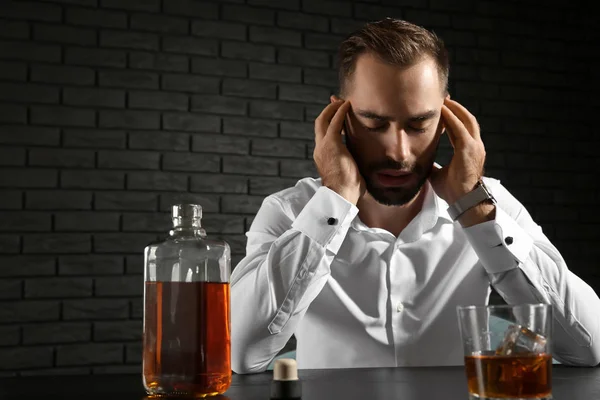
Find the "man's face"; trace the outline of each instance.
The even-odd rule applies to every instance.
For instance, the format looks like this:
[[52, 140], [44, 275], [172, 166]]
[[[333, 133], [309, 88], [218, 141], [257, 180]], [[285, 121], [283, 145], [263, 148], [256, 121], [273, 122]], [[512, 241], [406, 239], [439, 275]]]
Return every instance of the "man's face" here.
[[364, 54], [358, 58], [355, 71], [347, 85], [346, 98], [352, 104], [346, 120], [349, 124], [346, 139], [348, 149], [356, 161], [360, 172], [365, 180], [368, 191], [375, 200], [386, 205], [403, 205], [414, 198], [431, 173], [443, 127], [440, 121], [441, 109], [444, 100], [442, 84], [434, 61], [428, 58], [412, 66], [403, 69], [383, 63], [371, 54]]

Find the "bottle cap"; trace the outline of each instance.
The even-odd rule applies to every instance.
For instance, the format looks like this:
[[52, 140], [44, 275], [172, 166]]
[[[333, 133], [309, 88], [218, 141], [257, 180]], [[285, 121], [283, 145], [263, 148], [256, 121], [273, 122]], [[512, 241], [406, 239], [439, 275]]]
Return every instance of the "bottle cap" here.
[[276, 360], [273, 371], [273, 379], [271, 387], [271, 399], [276, 400], [283, 400], [300, 399], [302, 395], [302, 390], [301, 381], [298, 379], [297, 364], [294, 359], [285, 358]]
[[197, 204], [180, 204], [172, 206], [172, 218], [195, 219], [202, 218], [202, 207]]

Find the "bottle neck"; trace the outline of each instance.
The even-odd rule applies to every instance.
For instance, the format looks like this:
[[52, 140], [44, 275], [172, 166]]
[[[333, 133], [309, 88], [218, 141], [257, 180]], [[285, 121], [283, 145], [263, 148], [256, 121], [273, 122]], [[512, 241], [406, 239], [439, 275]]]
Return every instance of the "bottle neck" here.
[[173, 218], [173, 228], [170, 232], [170, 236], [195, 236], [206, 237], [206, 231], [202, 227], [200, 218], [189, 219], [179, 218]]

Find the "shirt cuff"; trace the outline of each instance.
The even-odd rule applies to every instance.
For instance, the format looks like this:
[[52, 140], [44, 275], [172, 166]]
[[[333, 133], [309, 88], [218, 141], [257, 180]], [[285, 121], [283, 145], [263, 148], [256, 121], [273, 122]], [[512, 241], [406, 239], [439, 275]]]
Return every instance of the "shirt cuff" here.
[[341, 246], [353, 219], [355, 218], [359, 211], [357, 207], [329, 188], [322, 186], [305, 206], [293, 223], [292, 228], [301, 232], [330, 251], [336, 254]]
[[517, 222], [496, 205], [496, 212], [494, 220], [475, 225], [465, 229], [465, 233], [471, 245], [475, 251], [484, 267], [489, 274], [499, 273], [518, 267], [518, 265], [524, 263], [528, 257], [533, 245], [533, 240], [527, 232], [519, 226]]

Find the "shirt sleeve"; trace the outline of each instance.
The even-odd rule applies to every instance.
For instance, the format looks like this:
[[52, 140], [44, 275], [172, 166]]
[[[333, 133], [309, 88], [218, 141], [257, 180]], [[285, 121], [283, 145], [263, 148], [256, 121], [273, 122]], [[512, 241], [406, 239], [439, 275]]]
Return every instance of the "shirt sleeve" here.
[[553, 306], [554, 325], [552, 342], [553, 346], [553, 356], [561, 362], [566, 364], [588, 366], [597, 365], [600, 361], [600, 315], [597, 311], [600, 307], [600, 300], [592, 288], [568, 269], [565, 260], [544, 234], [540, 226], [535, 223], [528, 212], [497, 180], [485, 180], [497, 201], [495, 219], [465, 229], [465, 234], [490, 278], [490, 282], [508, 304], [538, 303], [542, 302]]
[[330, 273], [330, 265], [348, 231], [352, 220], [359, 213], [356, 207], [328, 188], [320, 187], [298, 214], [294, 202], [299, 199], [287, 199], [271, 196], [265, 199], [247, 235], [248, 239], [246, 256], [234, 269], [231, 279], [232, 357], [232, 369], [238, 373], [260, 372], [265, 370], [280, 349], [287, 343], [310, 304], [322, 290]]

